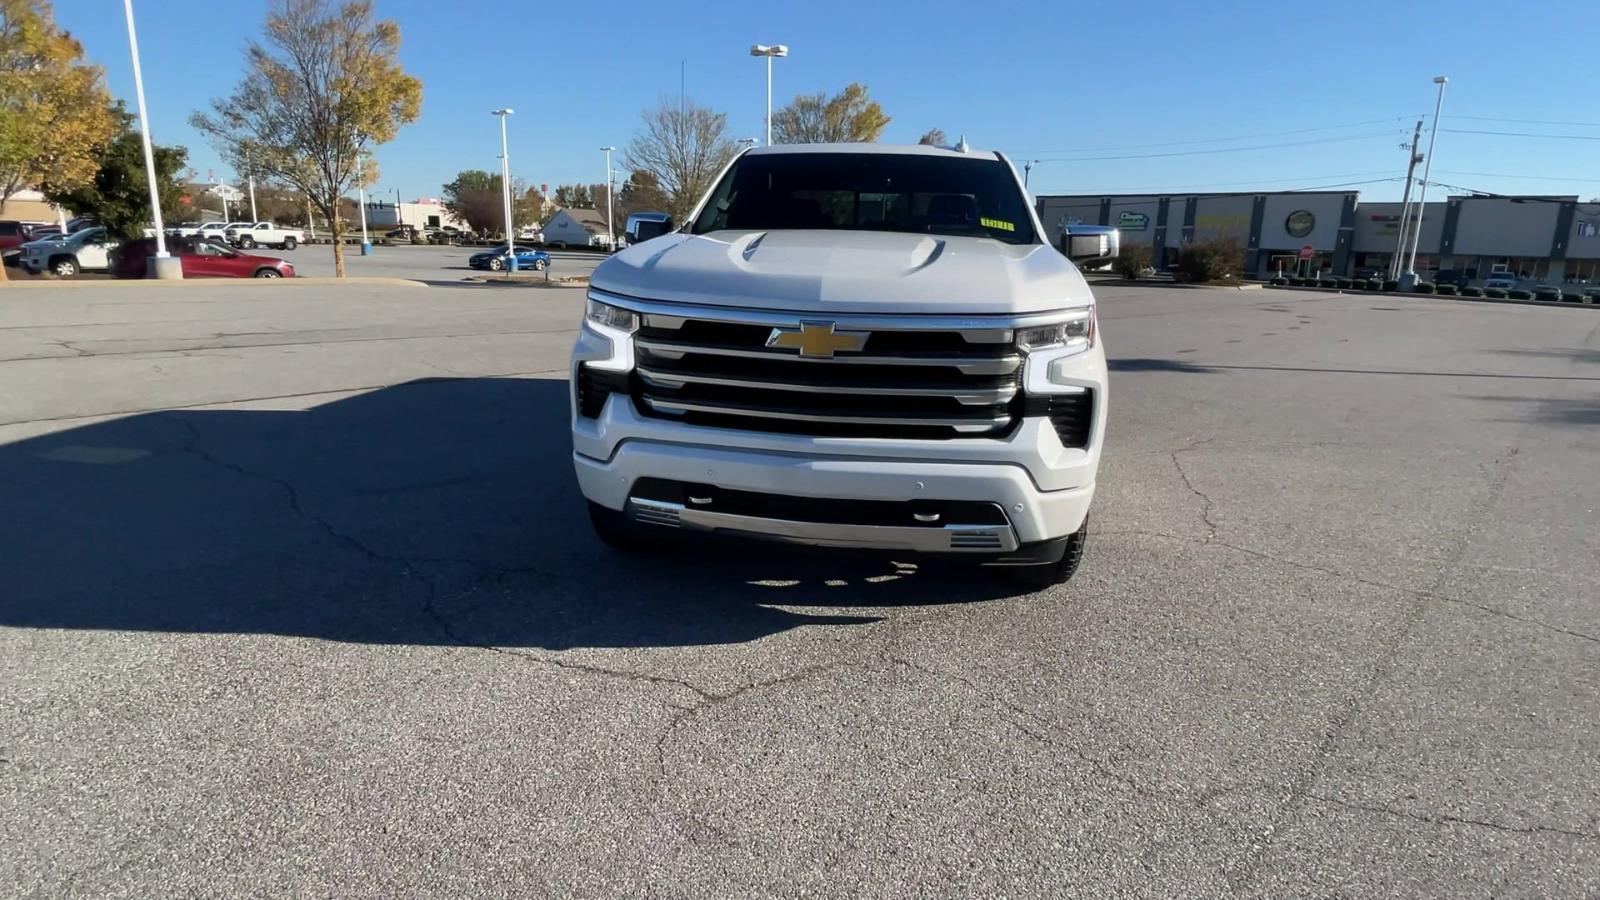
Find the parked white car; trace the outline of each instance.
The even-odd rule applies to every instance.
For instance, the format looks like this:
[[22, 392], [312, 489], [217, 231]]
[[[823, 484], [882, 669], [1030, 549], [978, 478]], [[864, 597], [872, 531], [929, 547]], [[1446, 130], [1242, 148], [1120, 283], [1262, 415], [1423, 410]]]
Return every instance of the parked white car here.
[[225, 238], [228, 243], [243, 249], [249, 249], [259, 246], [273, 247], [288, 250], [292, 250], [305, 240], [304, 232], [299, 229], [281, 227], [271, 222], [232, 224], [225, 231]]
[[1012, 164], [998, 153], [870, 144], [781, 145], [747, 150], [729, 164], [681, 231], [662, 223], [598, 266], [591, 279], [586, 315], [573, 353], [571, 422], [576, 475], [600, 539], [621, 550], [649, 545], [671, 531], [726, 534], [788, 543], [937, 554], [1005, 568], [1031, 584], [1057, 584], [1073, 576], [1083, 552], [1106, 424], [1108, 374], [1092, 292], [1071, 260], [1051, 246]]
[[110, 255], [118, 243], [109, 238], [105, 228], [96, 226], [84, 229], [65, 236], [33, 241], [21, 245], [19, 264], [30, 273], [49, 271], [60, 277], [70, 277], [82, 271], [105, 271], [110, 269]]

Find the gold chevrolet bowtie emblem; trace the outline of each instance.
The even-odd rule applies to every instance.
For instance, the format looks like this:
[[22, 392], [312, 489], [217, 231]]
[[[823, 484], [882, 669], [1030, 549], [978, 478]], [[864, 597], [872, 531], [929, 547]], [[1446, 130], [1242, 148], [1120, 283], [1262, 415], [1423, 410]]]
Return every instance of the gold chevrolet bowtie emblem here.
[[798, 329], [780, 327], [774, 328], [766, 343], [768, 348], [796, 349], [803, 358], [831, 358], [839, 351], [860, 351], [871, 333], [860, 331], [836, 331], [836, 323], [829, 321], [802, 321]]

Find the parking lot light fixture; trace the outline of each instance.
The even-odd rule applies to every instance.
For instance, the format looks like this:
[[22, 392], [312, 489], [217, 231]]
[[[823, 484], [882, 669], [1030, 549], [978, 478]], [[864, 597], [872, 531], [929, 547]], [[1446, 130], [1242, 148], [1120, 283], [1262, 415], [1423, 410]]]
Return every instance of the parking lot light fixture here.
[[148, 266], [149, 272], [158, 279], [181, 280], [182, 270], [178, 260], [170, 256], [166, 247], [153, 152], [149, 129], [149, 121], [142, 81], [142, 74], [133, 9], [131, 0], [124, 0], [125, 13], [130, 49], [137, 107], [148, 186], [152, 207], [153, 227], [157, 253]]
[[508, 259], [506, 271], [509, 273], [517, 271], [517, 260], [515, 250], [513, 224], [513, 210], [511, 196], [507, 131], [506, 120], [515, 111], [510, 108], [501, 108], [491, 112], [500, 119], [502, 138], [502, 184], [505, 224], [505, 235]]
[[1435, 76], [1432, 80], [1438, 87], [1435, 112], [1431, 126], [1428, 150], [1424, 160], [1424, 167], [1417, 205], [1417, 222], [1412, 239], [1405, 272], [1401, 278], [1401, 290], [1410, 290], [1415, 287], [1419, 277], [1415, 271], [1415, 262], [1420, 240], [1421, 224], [1425, 208], [1425, 201], [1432, 161], [1434, 154], [1435, 141], [1445, 87], [1448, 83], [1448, 77], [1443, 75]]
[[769, 147], [772, 143], [772, 60], [776, 57], [786, 57], [788, 53], [787, 45], [768, 45], [756, 44], [749, 49], [752, 56], [766, 58], [766, 143]]
[[608, 250], [614, 250], [616, 242], [613, 220], [613, 201], [612, 182], [613, 176], [611, 160], [611, 155], [616, 149], [613, 145], [600, 148], [606, 155], [607, 182], [606, 180], [607, 204]]
[[362, 236], [361, 255], [365, 256], [371, 254], [372, 248], [368, 230], [365, 208], [366, 203], [364, 187], [358, 187], [358, 209]]

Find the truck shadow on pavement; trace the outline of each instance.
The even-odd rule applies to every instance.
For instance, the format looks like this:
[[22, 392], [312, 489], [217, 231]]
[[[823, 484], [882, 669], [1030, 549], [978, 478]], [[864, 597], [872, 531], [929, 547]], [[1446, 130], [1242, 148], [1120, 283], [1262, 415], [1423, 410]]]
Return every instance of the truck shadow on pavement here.
[[763, 545], [709, 541], [680, 542], [639, 558], [616, 555], [593, 539], [571, 467], [564, 379], [435, 379], [408, 383], [301, 410], [174, 410], [94, 423], [0, 446], [0, 585], [0, 625], [39, 628], [296, 635], [348, 642], [522, 646], [547, 648], [677, 646], [749, 641], [802, 625], [856, 625], [877, 621], [888, 607], [967, 602], [1019, 594], [999, 573], [913, 567], [877, 556], [794, 551]]

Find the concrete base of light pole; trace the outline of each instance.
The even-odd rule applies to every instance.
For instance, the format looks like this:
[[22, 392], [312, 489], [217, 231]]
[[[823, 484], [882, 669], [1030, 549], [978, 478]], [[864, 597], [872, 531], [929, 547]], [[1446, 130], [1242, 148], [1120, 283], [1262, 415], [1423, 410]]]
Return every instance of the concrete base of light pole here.
[[372, 244], [369, 242], [363, 242], [361, 246], [361, 255], [366, 256], [371, 255], [372, 251]]
[[1417, 273], [1410, 271], [1402, 272], [1398, 280], [1398, 286], [1400, 291], [1405, 292], [1413, 291], [1419, 280]]
[[181, 261], [177, 256], [152, 256], [147, 258], [147, 278], [162, 280], [183, 280], [183, 274]]

